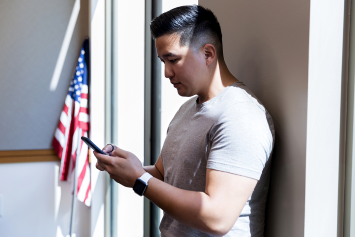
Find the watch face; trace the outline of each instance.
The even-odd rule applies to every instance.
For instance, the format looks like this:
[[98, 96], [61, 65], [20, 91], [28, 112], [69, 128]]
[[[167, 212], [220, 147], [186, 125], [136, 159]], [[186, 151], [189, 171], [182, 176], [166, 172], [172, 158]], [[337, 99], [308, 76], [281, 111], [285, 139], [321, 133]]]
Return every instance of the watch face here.
[[147, 186], [144, 182], [139, 179], [137, 179], [133, 187], [133, 189], [137, 194], [141, 196], [143, 195], [145, 190]]

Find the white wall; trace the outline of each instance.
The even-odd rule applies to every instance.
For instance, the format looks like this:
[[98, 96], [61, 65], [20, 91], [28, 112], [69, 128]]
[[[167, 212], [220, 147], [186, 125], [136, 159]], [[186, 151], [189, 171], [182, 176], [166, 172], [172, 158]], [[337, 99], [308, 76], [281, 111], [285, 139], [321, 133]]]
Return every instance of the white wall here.
[[340, 154], [344, 144], [341, 143], [341, 137], [344, 131], [341, 131], [341, 115], [342, 111], [341, 107], [343, 75], [343, 39], [344, 17], [344, 1], [330, 0], [325, 1], [321, 0], [311, 1], [310, 20], [309, 60], [308, 95], [307, 140], [306, 183], [305, 210], [305, 237], [322, 236], [326, 237], [343, 236], [342, 231], [343, 231], [342, 220], [344, 215], [343, 211], [338, 209], [343, 204], [341, 190], [338, 185], [341, 183], [339, 178], [343, 176], [339, 171], [339, 165], [342, 158]]
[[[79, 14], [73, 10], [75, 0], [59, 1], [48, 1], [40, 0], [28, 1], [20, 0], [16, 1], [2, 0], [0, 4], [0, 85], [0, 150], [50, 149], [55, 129], [58, 123], [71, 78], [83, 41], [88, 34], [88, 2], [78, 0], [80, 7]], [[0, 220], [0, 236], [26, 236], [30, 237], [47, 236], [65, 236], [69, 230], [70, 211], [72, 198], [71, 191], [71, 183], [58, 181], [59, 162], [39, 162], [35, 163], [0, 164], [0, 196], [2, 196], [4, 213]], [[74, 223], [74, 232], [79, 236], [90, 236], [90, 208], [77, 201], [77, 217]], [[74, 20], [74, 27], [72, 32], [68, 32], [69, 42], [68, 48], [57, 86], [51, 91], [50, 86], [70, 20]]]
[[305, 181], [307, 106], [308, 76], [308, 61], [310, 5], [310, 1], [286, 1], [280, 0], [258, 1], [226, 0], [222, 1], [206, 0], [199, 0], [199, 4], [210, 8], [216, 15], [221, 25], [222, 30], [224, 51], [226, 62], [232, 73], [249, 87], [263, 103], [272, 116], [275, 124], [276, 134], [276, 141], [272, 164], [272, 170], [266, 218], [266, 236], [275, 237], [301, 237], [304, 233]]
[[[69, 230], [70, 211], [72, 199], [70, 194], [71, 188], [71, 183], [58, 181], [59, 162], [42, 162], [38, 163], [12, 164], [4, 164], [0, 165], [0, 195], [2, 195], [3, 214], [0, 218], [0, 236], [20, 236], [39, 237], [37, 236], [60, 237], [65, 236]], [[88, 216], [90, 216], [90, 209], [80, 202], [77, 202], [77, 212], [79, 217], [74, 221], [74, 229], [77, 236], [89, 236], [90, 230], [87, 226]]]
[[[118, 97], [117, 105], [118, 109], [118, 127], [117, 131], [112, 131], [118, 134], [118, 146], [123, 149], [131, 152], [137, 156], [143, 164], [144, 156], [144, 14], [145, 10], [144, 5], [144, 1], [138, 0], [132, 1], [118, 0], [114, 14], [117, 13], [116, 20], [117, 42], [113, 43], [117, 45], [117, 61], [114, 65], [117, 69], [118, 85], [115, 89]], [[115, 223], [117, 227], [117, 235], [123, 237], [143, 236], [143, 203], [144, 197], [139, 196], [131, 189], [118, 184], [117, 222]]]
[[[105, 144], [105, 0], [91, 0], [89, 3], [89, 17], [88, 21], [90, 32], [90, 63], [91, 69], [90, 100], [90, 131], [89, 136], [95, 143], [99, 147], [103, 148]], [[96, 157], [92, 153], [91, 158], [91, 188], [92, 194], [91, 213], [90, 220], [84, 228], [90, 228], [90, 232], [87, 236], [99, 237], [104, 236], [104, 221], [105, 199], [106, 188], [105, 177], [105, 173], [98, 170], [95, 166], [97, 161]]]

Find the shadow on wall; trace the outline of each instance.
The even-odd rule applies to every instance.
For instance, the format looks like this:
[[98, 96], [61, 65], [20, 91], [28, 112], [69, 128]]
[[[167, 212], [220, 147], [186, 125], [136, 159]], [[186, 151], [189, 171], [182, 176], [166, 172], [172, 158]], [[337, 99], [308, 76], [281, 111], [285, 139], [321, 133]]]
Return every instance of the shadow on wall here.
[[[256, 38], [248, 40], [247, 47], [241, 48], [238, 52], [238, 62], [234, 66], [238, 80], [242, 80], [261, 101], [272, 116], [275, 128], [275, 143], [273, 153], [271, 160], [271, 173], [267, 204], [266, 205], [266, 219], [265, 236], [272, 236], [277, 232], [288, 229], [287, 233], [293, 233], [303, 231], [301, 230], [292, 230], [295, 225], [285, 218], [277, 218], [277, 223], [274, 218], [282, 216], [286, 209], [289, 215], [294, 215], [294, 218], [289, 217], [296, 222], [303, 222], [294, 214], [304, 210], [295, 210], [297, 205], [292, 205], [300, 201], [295, 199], [301, 195], [294, 193], [296, 184], [303, 184], [295, 179], [296, 176], [304, 180], [304, 173], [297, 174], [297, 170], [304, 170], [304, 167], [300, 167], [302, 164], [291, 161], [291, 157], [303, 157], [305, 153], [301, 146], [297, 146], [297, 142], [292, 146], [290, 142], [296, 138], [298, 134], [289, 134], [293, 129], [297, 130], [297, 124], [290, 124], [287, 118], [293, 114], [285, 114], [291, 110], [286, 110], [287, 106], [293, 103], [292, 98], [296, 98], [288, 92], [290, 88], [289, 82], [291, 78], [284, 78], [285, 73], [280, 73], [284, 70], [280, 64], [280, 57], [279, 53], [274, 52], [275, 44], [269, 43], [264, 39], [260, 40]], [[292, 113], [297, 113], [297, 110], [292, 110]], [[284, 228], [279, 228], [281, 224]], [[304, 225], [301, 223], [296, 226]], [[286, 232], [282, 232], [281, 236]], [[298, 189], [303, 187], [296, 187]]]

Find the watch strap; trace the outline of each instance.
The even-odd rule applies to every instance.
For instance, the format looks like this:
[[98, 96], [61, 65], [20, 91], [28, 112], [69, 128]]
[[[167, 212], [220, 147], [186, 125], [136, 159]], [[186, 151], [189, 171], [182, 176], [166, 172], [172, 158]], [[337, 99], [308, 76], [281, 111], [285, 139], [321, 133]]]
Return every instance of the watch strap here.
[[143, 174], [139, 179], [146, 183], [148, 186], [148, 183], [149, 179], [153, 177], [152, 175], [147, 172]]

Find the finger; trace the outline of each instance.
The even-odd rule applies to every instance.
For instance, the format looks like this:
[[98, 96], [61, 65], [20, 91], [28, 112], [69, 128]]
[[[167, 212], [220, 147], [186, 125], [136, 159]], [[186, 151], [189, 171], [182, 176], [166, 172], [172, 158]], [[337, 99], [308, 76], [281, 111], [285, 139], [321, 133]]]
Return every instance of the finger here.
[[111, 165], [112, 163], [112, 157], [111, 157], [108, 155], [104, 155], [99, 153], [95, 151], [93, 151], [93, 153], [97, 159], [100, 163], [101, 166], [105, 166], [104, 167], [105, 169], [107, 167], [105, 167], [107, 165]]
[[115, 150], [112, 152], [112, 156], [119, 156], [117, 157], [127, 158], [129, 154], [129, 152], [125, 150], [121, 149], [120, 148], [115, 146]]
[[97, 159], [97, 163], [102, 169], [106, 170], [107, 168], [107, 166], [106, 168], [104, 164], [103, 164], [98, 160]]
[[96, 168], [101, 171], [105, 171], [105, 170], [99, 163], [98, 161], [96, 164]]

